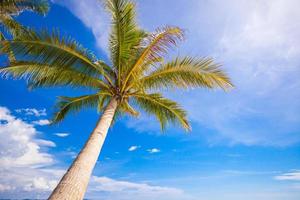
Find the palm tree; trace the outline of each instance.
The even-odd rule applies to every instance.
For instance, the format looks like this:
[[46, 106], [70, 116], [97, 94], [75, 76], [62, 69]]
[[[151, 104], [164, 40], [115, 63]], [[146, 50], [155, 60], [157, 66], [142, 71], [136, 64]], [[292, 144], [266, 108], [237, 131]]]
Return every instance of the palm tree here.
[[[49, 5], [47, 0], [1, 0], [0, 3], [0, 23], [1, 27], [0, 34], [0, 41], [5, 40], [7, 39], [6, 34], [7, 33], [14, 37], [18, 35], [22, 32], [26, 31], [26, 28], [25, 28], [14, 19], [14, 17], [20, 14], [21, 12], [26, 11], [32, 11], [42, 15], [44, 15], [48, 12], [49, 6]], [[10, 60], [14, 60], [14, 56], [11, 51], [8, 53]]]
[[164, 59], [170, 48], [176, 46], [183, 37], [183, 32], [180, 28], [167, 26], [159, 29], [152, 33], [147, 33], [139, 28], [135, 20], [135, 5], [129, 0], [105, 0], [105, 6], [112, 16], [111, 30], [109, 45], [111, 63], [106, 63], [96, 57], [89, 51], [70, 38], [61, 36], [56, 30], [50, 34], [46, 31], [38, 33], [30, 32], [10, 41], [4, 41], [1, 51], [5, 52], [11, 49], [21, 59], [7, 67], [1, 69], [0, 73], [5, 77], [21, 78], [26, 80], [30, 88], [61, 86], [82, 87], [92, 89], [94, 93], [76, 97], [60, 97], [56, 107], [57, 110], [53, 120], [54, 123], [62, 121], [67, 114], [89, 107], [97, 108], [102, 114], [88, 140], [75, 160], [48, 199], [55, 200], [60, 199], [79, 200], [83, 199], [91, 174], [99, 155], [109, 128], [114, 118], [119, 114], [127, 114], [138, 117], [140, 111], [156, 116], [163, 130], [170, 123], [181, 125], [185, 130], [190, 130], [190, 125], [187, 119], [186, 111], [181, 108], [179, 104], [165, 97], [160, 93], [158, 89], [202, 87], [211, 89], [219, 87], [225, 89], [233, 87], [228, 77], [211, 58], [178, 57], [174, 59]]

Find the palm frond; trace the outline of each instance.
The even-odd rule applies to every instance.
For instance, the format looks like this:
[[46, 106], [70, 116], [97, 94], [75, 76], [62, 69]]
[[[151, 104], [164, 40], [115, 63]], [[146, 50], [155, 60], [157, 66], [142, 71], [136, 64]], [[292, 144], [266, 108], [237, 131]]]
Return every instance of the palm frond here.
[[99, 100], [97, 108], [97, 112], [100, 113], [102, 112], [105, 107], [109, 102], [111, 98], [111, 96], [107, 95], [103, 95]]
[[[23, 27], [9, 16], [8, 17], [0, 15], [0, 21], [3, 25], [3, 29], [1, 30], [0, 31], [0, 42], [3, 41], [7, 40], [6, 34], [9, 33], [14, 37], [25, 31], [25, 28]], [[8, 57], [10, 62], [16, 61], [14, 53], [10, 50], [10, 52], [8, 48], [7, 53]], [[3, 52], [0, 51], [0, 56]], [[1, 46], [0, 48], [1, 50]]]
[[188, 121], [187, 119], [186, 112], [175, 102], [166, 98], [162, 97], [160, 94], [156, 93], [152, 94], [147, 94], [139, 93], [137, 94], [133, 94], [134, 100], [136, 104], [148, 114], [152, 114], [156, 116], [161, 125], [161, 129], [164, 130], [166, 126], [170, 122], [174, 124], [178, 124], [179, 123], [184, 129], [189, 130], [190, 130], [190, 126]]
[[0, 21], [3, 25], [3, 28], [4, 30], [12, 35], [12, 37], [16, 37], [16, 36], [21, 34], [21, 33], [26, 31], [26, 29], [12, 18], [13, 17], [8, 16], [4, 16], [0, 15]]
[[109, 43], [111, 55], [111, 59], [116, 70], [118, 74], [119, 79], [118, 80], [120, 85], [121, 78], [125, 71], [126, 71], [126, 67], [132, 58], [133, 55], [140, 43], [144, 36], [144, 32], [141, 31], [138, 27], [135, 20], [136, 15], [135, 10], [135, 6], [133, 2], [125, 0], [106, 0], [106, 6], [107, 10], [111, 13], [112, 17], [112, 31], [110, 35]]
[[122, 102], [119, 107], [120, 112], [129, 114], [130, 115], [135, 117], [139, 116], [140, 113], [131, 105], [130, 104], [128, 100], [126, 100]]
[[144, 50], [126, 75], [126, 77], [124, 83], [124, 87], [126, 87], [129, 80], [131, 76], [137, 77], [146, 71], [150, 65], [146, 65], [144, 64], [150, 63], [161, 60], [171, 47], [177, 45], [178, 41], [183, 40], [183, 32], [180, 28], [176, 27], [166, 27], [164, 28], [159, 29], [154, 33], [149, 35], [145, 40], [143, 46], [145, 46]]
[[112, 67], [107, 64], [103, 61], [102, 60], [98, 60], [94, 63], [97, 65], [99, 65], [99, 67], [103, 69], [104, 72], [103, 75], [105, 79], [110, 85], [111, 86], [113, 86], [117, 79], [117, 75], [115, 71], [112, 68]]
[[57, 110], [52, 121], [53, 124], [58, 123], [63, 120], [66, 116], [68, 114], [72, 112], [75, 113], [79, 111], [84, 108], [92, 108], [97, 107], [98, 103], [105, 96], [110, 94], [102, 93], [97, 93], [97, 94], [81, 96], [79, 97], [60, 97], [56, 105]]
[[9, 67], [0, 68], [0, 75], [5, 78], [12, 77], [16, 79], [25, 79], [28, 83], [30, 88], [45, 87], [65, 86], [78, 87], [85, 87], [104, 90], [107, 90], [108, 88], [107, 84], [102, 81], [86, 74], [77, 71], [73, 69], [65, 68], [61, 68], [60, 66], [48, 65], [41, 63], [25, 62], [19, 61], [17, 62], [11, 63]]
[[0, 42], [4, 40], [5, 40], [5, 36], [3, 32], [0, 31]]
[[61, 37], [58, 31], [53, 31], [51, 35], [45, 30], [38, 33], [36, 33], [33, 31], [29, 31], [25, 34], [22, 34], [13, 40], [7, 41], [2, 41], [1, 51], [8, 53], [11, 49], [16, 56], [22, 57], [24, 60], [58, 66], [77, 69], [78, 71], [89, 74], [98, 75], [98, 76], [102, 74], [103, 70], [100, 66], [95, 64], [95, 56], [89, 51], [84, 48], [73, 39], [69, 37]]
[[26, 10], [28, 11], [32, 11], [43, 15], [47, 13], [49, 9], [49, 4], [47, 0], [1, 0], [0, 2], [1, 14], [13, 15], [17, 15], [21, 12]]
[[127, 114], [127, 115], [135, 117], [138, 117], [140, 113], [133, 108], [128, 101], [123, 101], [118, 107], [115, 112], [111, 125], [112, 127], [116, 122], [116, 121], [122, 117]]
[[175, 88], [180, 88], [201, 87], [212, 88], [219, 87], [225, 89], [227, 89], [233, 86], [229, 78], [220, 68], [218, 64], [214, 63], [213, 59], [208, 58], [198, 59], [188, 57], [182, 59], [178, 58], [173, 61], [167, 63], [160, 66], [155, 70], [146, 76], [137, 81], [137, 84], [140, 84], [147, 89]]

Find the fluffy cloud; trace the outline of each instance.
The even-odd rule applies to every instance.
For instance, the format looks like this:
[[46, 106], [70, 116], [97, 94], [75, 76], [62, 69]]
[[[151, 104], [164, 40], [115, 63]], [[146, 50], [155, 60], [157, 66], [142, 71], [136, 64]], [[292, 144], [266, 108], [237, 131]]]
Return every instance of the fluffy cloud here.
[[47, 109], [40, 109], [40, 110], [33, 108], [23, 108], [21, 109], [16, 109], [15, 111], [18, 113], [22, 113], [26, 115], [37, 116], [35, 117], [45, 116], [47, 115], [46, 110]]
[[42, 126], [49, 125], [51, 122], [49, 120], [45, 119], [40, 119], [42, 120], [33, 121], [32, 124]]
[[36, 139], [35, 141], [38, 145], [43, 146], [52, 147], [56, 147], [56, 144], [54, 142], [47, 140], [40, 139]]
[[[45, 170], [38, 168], [32, 168], [28, 166], [26, 167], [15, 167], [11, 166], [10, 168], [0, 168], [1, 178], [1, 184], [6, 185], [6, 190], [0, 192], [1, 197], [17, 199], [18, 198], [45, 198], [49, 193], [49, 192], [53, 190], [56, 185], [59, 178], [63, 174], [63, 170]], [[59, 176], [56, 174], [60, 174]]]
[[56, 136], [61, 137], [66, 137], [70, 135], [69, 133], [55, 133]]
[[129, 147], [128, 151], [131, 151], [129, 152], [134, 151], [140, 148], [140, 146], [132, 146], [130, 147]]
[[[300, 23], [298, 19], [300, 15], [296, 8], [298, 2], [293, 0], [277, 0], [273, 1], [242, 1], [235, 6], [220, 11], [228, 21], [224, 20], [223, 24], [213, 19], [211, 23], [219, 23], [219, 28], [222, 32], [213, 52], [217, 58], [223, 61], [237, 88], [227, 94], [218, 93], [196, 92], [191, 93], [187, 96], [188, 100], [183, 103], [189, 111], [193, 121], [218, 131], [218, 140], [228, 140], [232, 144], [240, 143], [248, 145], [286, 146], [300, 142], [299, 131], [300, 117], [297, 113], [299, 109], [300, 82], [296, 74], [300, 73], [299, 62], [300, 50], [299, 45]], [[210, 10], [220, 10], [216, 4], [211, 4]], [[226, 6], [234, 5], [235, 1], [227, 0]]]
[[160, 149], [154, 148], [150, 149], [147, 150], [147, 151], [152, 154], [155, 153], [159, 153], [160, 151]]
[[91, 188], [89, 194], [96, 190], [98, 194], [102, 194], [103, 199], [107, 200], [110, 199], [126, 200], [133, 199], [156, 199], [160, 200], [175, 199], [187, 199], [183, 191], [179, 189], [167, 187], [156, 186], [152, 186], [148, 184], [144, 183], [137, 183], [125, 181], [120, 181], [116, 180], [106, 177], [99, 177], [93, 176], [90, 184]]
[[97, 47], [102, 50], [107, 52], [107, 48], [109, 31], [109, 22], [107, 13], [105, 12], [101, 3], [101, 1], [97, 0], [89, 0], [88, 4], [84, 1], [78, 0], [65, 0], [63, 1], [53, 0], [53, 2], [61, 5], [66, 7], [77, 17], [89, 28], [92, 30], [93, 34], [95, 37], [97, 43]]
[[54, 161], [53, 156], [45, 151], [45, 147], [53, 147], [56, 145], [51, 141], [37, 138], [38, 132], [32, 125], [12, 115], [8, 109], [4, 107], [0, 107], [0, 156], [1, 154], [0, 163], [1, 166], [0, 171], [0, 186], [1, 196], [12, 198], [16, 198], [15, 194], [24, 191], [47, 191], [53, 188], [53, 185], [55, 185], [56, 181], [51, 179], [51, 175], [47, 175], [38, 168], [51, 165]]
[[[154, 186], [144, 183], [138, 183], [126, 181], [121, 181], [105, 177], [93, 176], [90, 181], [86, 196], [89, 198], [98, 198], [100, 197], [105, 200], [113, 199], [124, 200], [130, 199], [137, 200], [142, 198], [147, 200], [154, 199], [162, 200], [173, 199], [179, 199], [181, 198], [186, 199], [183, 191], [179, 189], [168, 187]], [[46, 198], [55, 187], [62, 176], [65, 170], [53, 169], [49, 170], [41, 169], [34, 169], [26, 168], [21, 174], [19, 169], [13, 168], [8, 171], [1, 170], [2, 175], [1, 178], [7, 184], [0, 184], [0, 195], [7, 198]]]
[[[0, 107], [0, 182], [0, 196], [7, 198], [46, 198], [56, 185], [67, 169], [56, 168], [52, 165], [56, 162], [53, 155], [47, 152], [47, 147], [54, 147], [56, 144], [51, 141], [38, 138], [39, 132], [35, 129], [33, 125], [26, 122], [13, 116], [9, 110], [4, 107]], [[144, 199], [173, 199], [179, 196], [184, 197], [184, 193], [182, 190], [168, 187], [154, 186], [144, 183], [138, 183], [126, 181], [121, 181], [105, 177], [101, 177], [93, 176], [91, 180], [87, 197], [103, 197], [102, 199]]]
[[280, 175], [274, 177], [274, 179], [278, 180], [282, 180], [282, 181], [286, 180], [295, 181], [300, 181], [300, 170], [294, 170], [294, 171], [286, 173], [284, 173]]
[[44, 146], [56, 146], [53, 142], [46, 140], [37, 139], [36, 136], [38, 132], [32, 125], [25, 122], [13, 116], [8, 109], [4, 107], [0, 107], [0, 119], [2, 122], [0, 125], [0, 151], [1, 157], [0, 159], [1, 167], [22, 166], [34, 166], [47, 165], [52, 163], [53, 159], [51, 155], [47, 153], [42, 152], [41, 149]]

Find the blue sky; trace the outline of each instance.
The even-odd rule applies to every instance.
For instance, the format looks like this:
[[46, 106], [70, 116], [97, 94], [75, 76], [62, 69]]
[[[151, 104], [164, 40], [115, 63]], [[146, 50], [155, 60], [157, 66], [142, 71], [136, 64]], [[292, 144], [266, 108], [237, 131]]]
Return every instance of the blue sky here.
[[[178, 25], [186, 31], [186, 39], [178, 50], [174, 50], [173, 55], [211, 56], [221, 63], [232, 78], [236, 88], [228, 93], [217, 90], [163, 91], [167, 96], [180, 102], [187, 110], [194, 130], [188, 134], [176, 127], [170, 127], [164, 134], [160, 133], [158, 123], [150, 117], [143, 115], [139, 119], [121, 118], [111, 129], [90, 183], [86, 198], [124, 200], [128, 199], [189, 200], [228, 200], [250, 199], [265, 200], [295, 200], [300, 198], [300, 58], [300, 15], [297, 8], [300, 6], [298, 0], [249, 1], [225, 0], [221, 2], [216, 0], [137, 0], [138, 18], [139, 24], [149, 32], [165, 25]], [[65, 89], [41, 89], [28, 92], [24, 81], [0, 80], [0, 164], [0, 198], [42, 198], [48, 195], [83, 145], [99, 116], [94, 110], [86, 110], [68, 118], [58, 126], [46, 126], [53, 112], [53, 106], [57, 96], [83, 94], [88, 91]], [[107, 61], [107, 39], [109, 31], [109, 18], [97, 0], [82, 1], [78, 0], [53, 0], [48, 16], [43, 17], [30, 13], [23, 13], [17, 19], [24, 24], [38, 28], [59, 28], [63, 34], [69, 35], [94, 52], [100, 58]]]

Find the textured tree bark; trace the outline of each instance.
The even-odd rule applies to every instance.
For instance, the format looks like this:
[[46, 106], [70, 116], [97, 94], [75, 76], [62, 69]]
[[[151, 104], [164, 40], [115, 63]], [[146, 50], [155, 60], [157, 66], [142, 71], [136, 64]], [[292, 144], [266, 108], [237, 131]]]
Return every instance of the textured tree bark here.
[[82, 200], [86, 191], [89, 180], [99, 155], [107, 134], [108, 130], [110, 126], [118, 104], [116, 99], [112, 99], [106, 108], [104, 112], [90, 136], [88, 140], [83, 148], [73, 163], [58, 184], [48, 199], [49, 200]]

